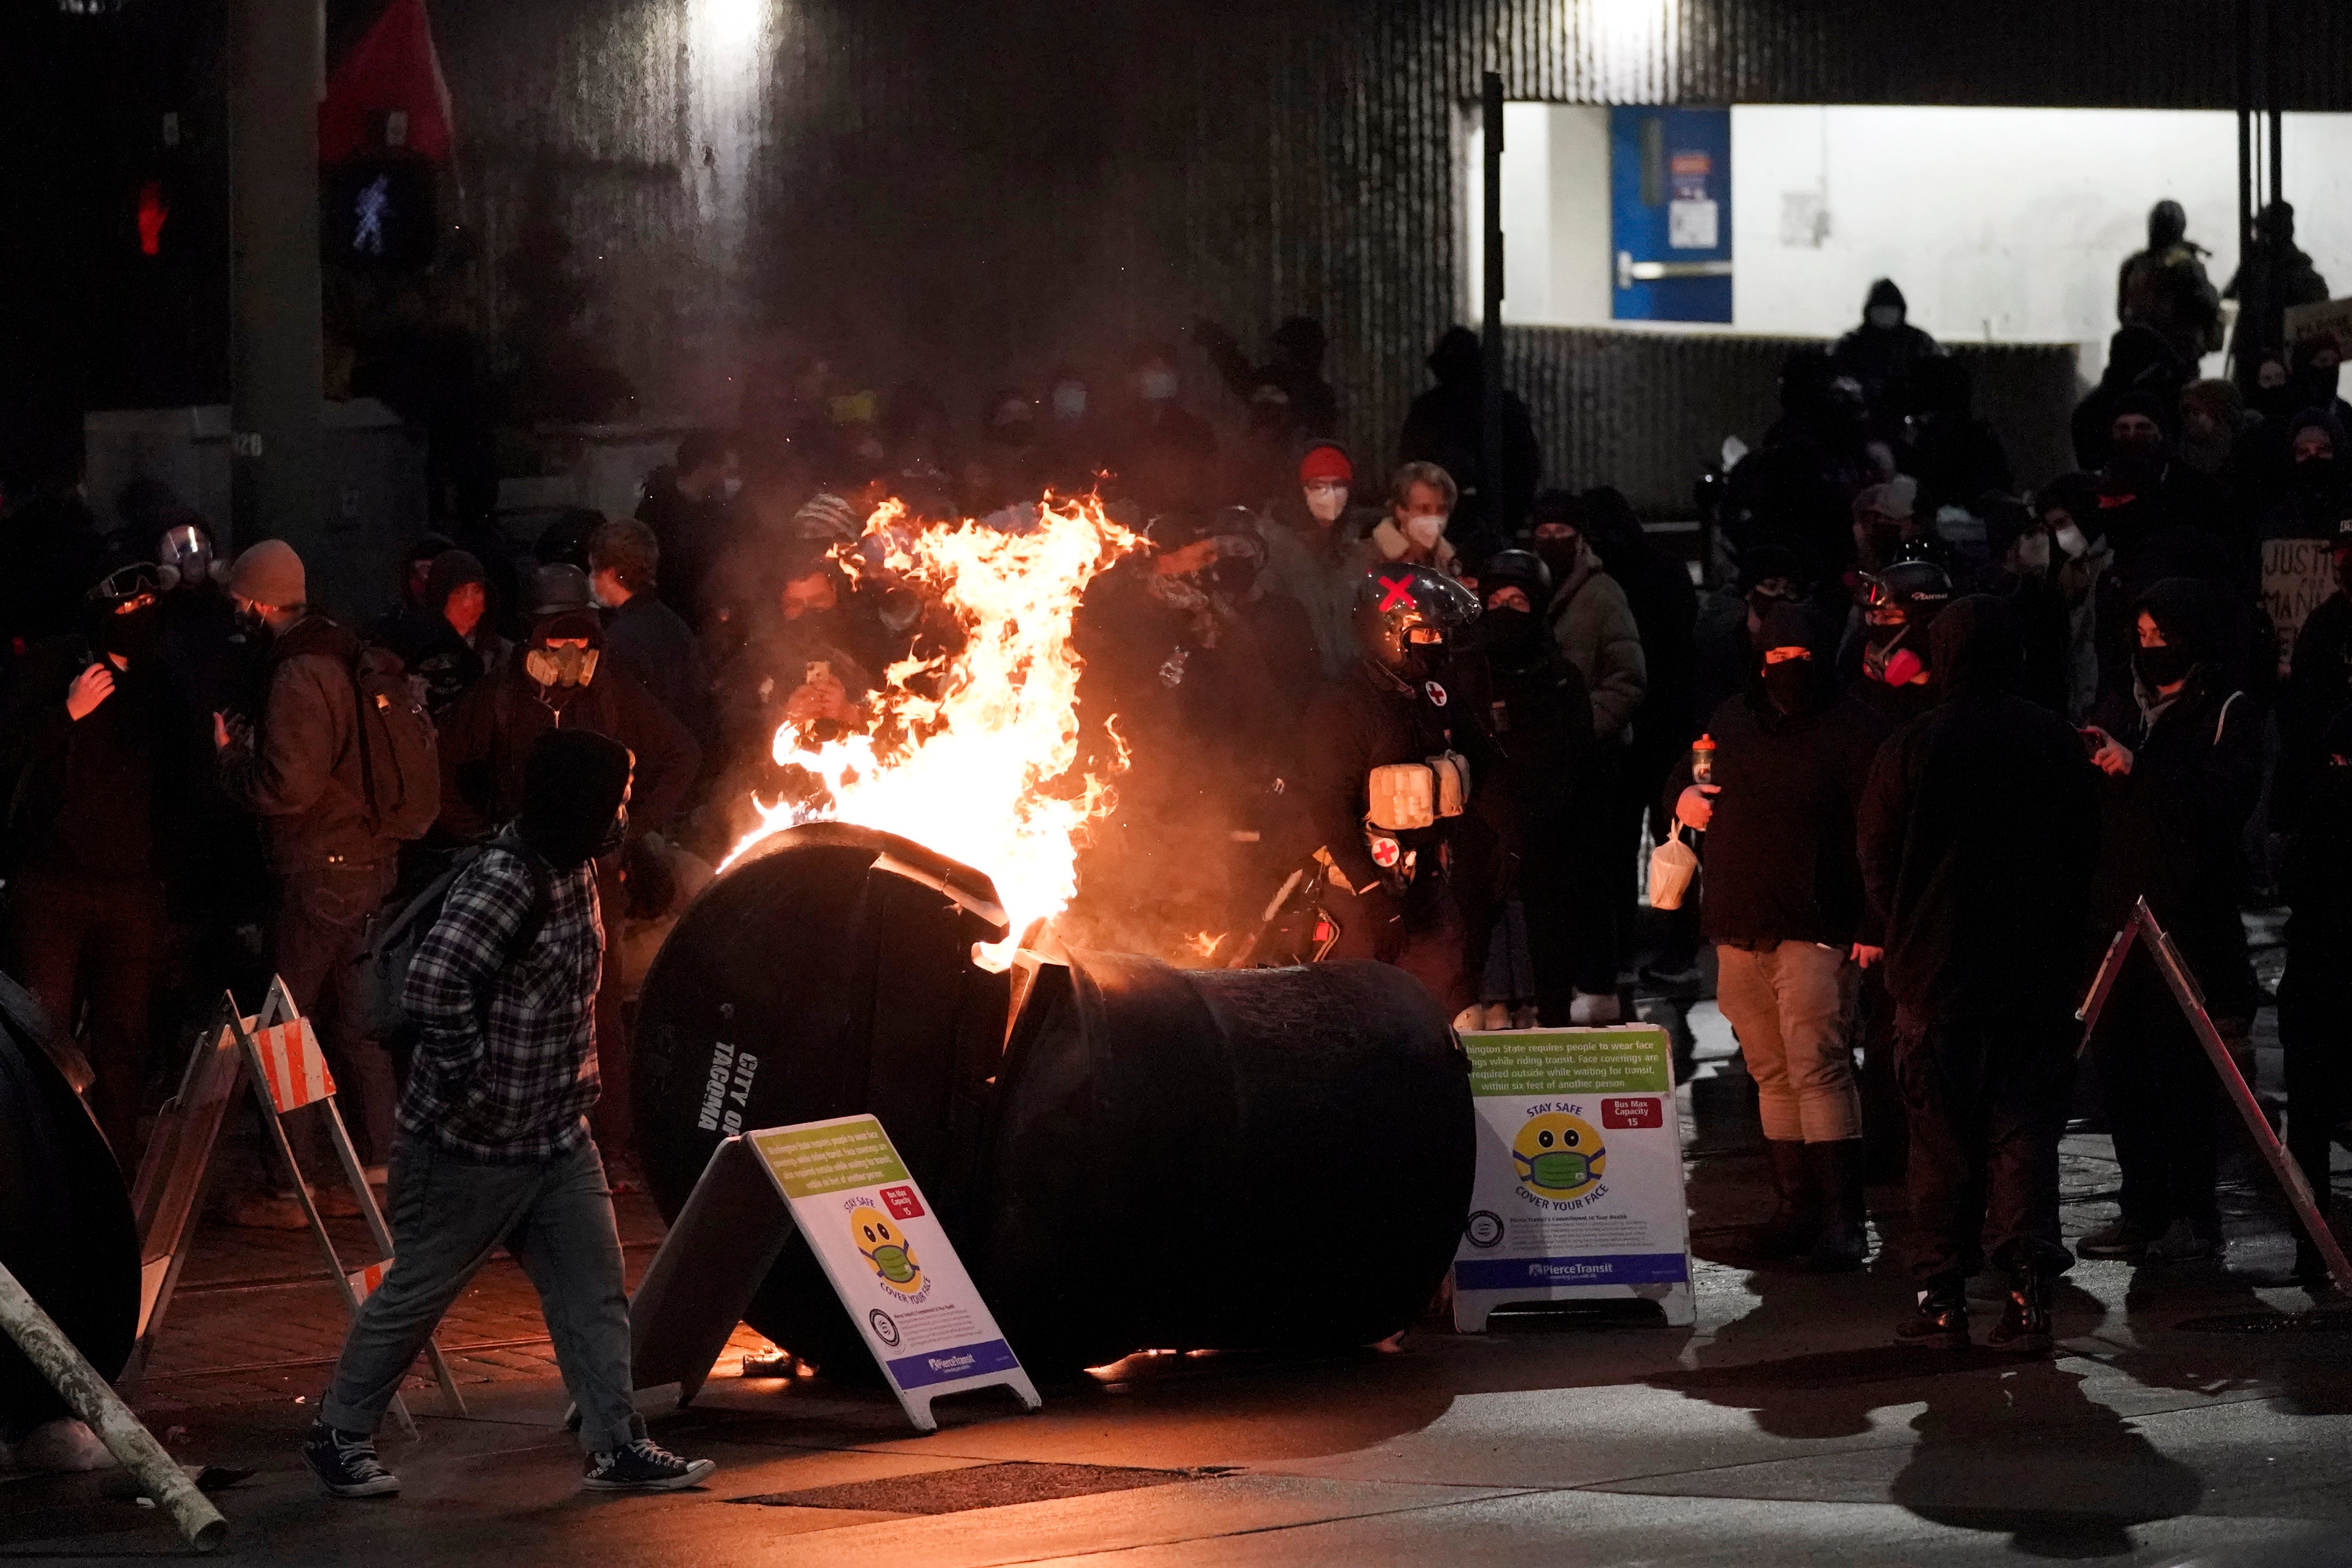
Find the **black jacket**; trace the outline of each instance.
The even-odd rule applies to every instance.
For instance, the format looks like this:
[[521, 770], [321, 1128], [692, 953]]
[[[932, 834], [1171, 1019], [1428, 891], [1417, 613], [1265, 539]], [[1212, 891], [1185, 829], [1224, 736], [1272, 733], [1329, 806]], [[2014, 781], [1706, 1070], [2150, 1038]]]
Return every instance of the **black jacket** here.
[[[1376, 766], [1425, 761], [1451, 748], [1470, 758], [1475, 802], [1481, 775], [1491, 773], [1496, 759], [1466, 703], [1457, 703], [1444, 682], [1405, 683], [1362, 662], [1349, 676], [1325, 684], [1303, 721], [1301, 774], [1307, 809], [1318, 840], [1353, 887], [1360, 889], [1384, 875], [1367, 848], [1363, 825], [1369, 807], [1369, 774]], [[1428, 854], [1450, 831], [1443, 819], [1437, 826], [1397, 835], [1402, 846]], [[1431, 689], [1447, 692], [1444, 705], [1434, 701]]]
[[[1759, 686], [1723, 702], [1709, 718], [1707, 731], [1716, 741], [1714, 813], [1705, 841], [1700, 922], [1708, 940], [1740, 942], [1806, 941], [1843, 949], [1854, 942], [1877, 944], [1876, 921], [1868, 914], [1854, 851], [1854, 816], [1874, 754], [1889, 726], [1853, 698], [1833, 699], [1783, 714], [1768, 700]], [[1664, 802], [1668, 813], [1690, 777], [1687, 756], [1669, 774]]]
[[2332, 724], [2352, 701], [2352, 600], [2340, 589], [2310, 612], [2297, 634], [2289, 674], [2276, 706], [2281, 744], [2269, 810], [2271, 822], [2292, 833], [2299, 826], [2329, 752], [2324, 741]]
[[[2103, 947], [2143, 895], [2197, 974], [2217, 1016], [2251, 1010], [2254, 999], [2239, 905], [2241, 877], [2239, 837], [2262, 788], [2261, 727], [2252, 704], [2208, 663], [2200, 663], [2177, 698], [2158, 705], [2145, 693], [2103, 699], [2088, 718], [2135, 754], [2129, 773], [2099, 777], [2099, 858], [2092, 885], [2091, 935]], [[2210, 651], [2210, 612], [2196, 584], [2174, 581], [2158, 584], [2142, 598], [2172, 639], [2200, 654]]]
[[699, 646], [683, 618], [652, 594], [638, 593], [604, 617], [607, 653], [618, 668], [631, 676], [699, 742], [709, 742], [713, 721], [712, 696]]
[[87, 639], [74, 635], [37, 647], [17, 668], [0, 739], [0, 786], [5, 788], [7, 863], [20, 871], [47, 872], [89, 883], [122, 881], [157, 875], [183, 841], [180, 833], [197, 765], [190, 742], [184, 700], [163, 662], [153, 657], [117, 672], [113, 693], [79, 721], [70, 717], [65, 704], [68, 689], [94, 659]]
[[2284, 933], [2290, 954], [2320, 957], [2323, 971], [2339, 985], [2352, 985], [2343, 958], [2352, 948], [2352, 713], [2339, 712], [2315, 742], [2318, 754], [2307, 784], [2307, 806], [2293, 830], [2289, 852], [2282, 868], [2282, 884], [2292, 910]]
[[1870, 899], [1885, 927], [1886, 983], [1902, 1017], [1916, 1024], [2071, 1007], [2081, 963], [2095, 827], [2093, 777], [2080, 740], [2064, 719], [2011, 692], [2024, 657], [2014, 608], [1989, 595], [1969, 595], [1947, 607], [1929, 636], [1944, 701], [1893, 735], [1879, 751], [1860, 815], [1858, 852]]

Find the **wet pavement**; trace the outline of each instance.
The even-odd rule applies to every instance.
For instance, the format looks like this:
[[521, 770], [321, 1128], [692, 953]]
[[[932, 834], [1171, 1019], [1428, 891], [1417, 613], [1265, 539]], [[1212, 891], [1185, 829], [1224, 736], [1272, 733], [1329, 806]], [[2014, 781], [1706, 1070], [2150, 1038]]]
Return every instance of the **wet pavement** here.
[[[650, 1393], [644, 1405], [663, 1441], [723, 1465], [706, 1489], [647, 1500], [582, 1496], [560, 1388], [527, 1286], [509, 1264], [488, 1269], [443, 1333], [472, 1411], [450, 1419], [429, 1385], [412, 1389], [422, 1440], [385, 1429], [384, 1456], [407, 1481], [397, 1500], [324, 1500], [292, 1456], [340, 1330], [340, 1310], [323, 1281], [306, 1281], [308, 1238], [210, 1232], [138, 1404], [184, 1458], [257, 1468], [256, 1479], [219, 1497], [240, 1559], [289, 1563], [824, 1563], [1446, 1564], [1967, 1563], [2054, 1558], [2132, 1563], [2284, 1561], [2300, 1544], [2352, 1540], [2352, 1333], [2206, 1326], [2315, 1307], [2311, 1293], [2282, 1282], [2293, 1248], [2278, 1201], [2242, 1152], [2231, 1162], [2225, 1259], [2167, 1268], [2079, 1263], [2059, 1299], [2060, 1354], [2038, 1361], [1903, 1349], [1887, 1339], [1910, 1294], [1891, 1256], [1852, 1276], [1751, 1270], [1724, 1260], [1728, 1237], [1766, 1206], [1751, 1090], [1711, 1004], [1688, 1013], [1699, 1069], [1685, 1089], [1699, 1322], [1690, 1331], [1530, 1318], [1485, 1337], [1424, 1325], [1396, 1349], [1307, 1359], [1231, 1353], [1142, 1355], [1045, 1390], [1045, 1410], [1025, 1416], [999, 1391], [942, 1402], [940, 1433], [916, 1437], [879, 1391], [819, 1378], [740, 1376], [745, 1333], [691, 1409]], [[172, 1553], [176, 1542], [154, 1512], [101, 1496], [101, 1477], [0, 1481], [0, 1558], [33, 1561]], [[2112, 1215], [2115, 1171], [2105, 1138], [2084, 1131], [2065, 1143], [2066, 1230], [2076, 1236]], [[633, 1275], [650, 1256], [658, 1223], [638, 1199], [624, 1205]], [[1874, 1190], [1883, 1232], [1900, 1226], [1900, 1193]], [[2275, 1044], [2257, 1037], [2266, 1087], [2277, 1080]], [[2339, 1154], [2338, 1190], [2352, 1191], [2352, 1160]]]

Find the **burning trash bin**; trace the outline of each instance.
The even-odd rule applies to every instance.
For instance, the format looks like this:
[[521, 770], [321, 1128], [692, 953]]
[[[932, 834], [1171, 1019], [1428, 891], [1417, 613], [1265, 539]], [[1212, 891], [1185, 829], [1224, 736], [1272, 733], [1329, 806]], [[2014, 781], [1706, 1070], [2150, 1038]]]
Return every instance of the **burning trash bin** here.
[[[973, 952], [1008, 935], [989, 879], [905, 839], [874, 830], [821, 822], [780, 833], [707, 889], [682, 917], [645, 982], [638, 1021], [637, 1113], [648, 1178], [665, 1215], [675, 1217], [718, 1142], [736, 1131], [866, 1111], [879, 1115], [1024, 1360], [1092, 1365], [1139, 1349], [1344, 1346], [1373, 1342], [1408, 1326], [1438, 1287], [1454, 1247], [1472, 1185], [1474, 1135], [1466, 1063], [1437, 1005], [1403, 972], [1367, 963], [1262, 971], [1180, 971], [1149, 958], [1075, 951], [992, 971]], [[758, 1331], [819, 1365], [859, 1367], [865, 1352], [803, 1242], [794, 1239], [747, 1313]]]

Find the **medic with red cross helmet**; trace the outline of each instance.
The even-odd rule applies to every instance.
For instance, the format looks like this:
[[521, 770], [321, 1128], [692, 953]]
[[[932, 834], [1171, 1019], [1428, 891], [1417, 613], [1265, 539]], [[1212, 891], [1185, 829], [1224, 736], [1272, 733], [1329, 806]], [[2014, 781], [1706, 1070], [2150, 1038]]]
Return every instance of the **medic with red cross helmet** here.
[[1496, 756], [1471, 700], [1457, 700], [1451, 681], [1457, 639], [1480, 611], [1473, 592], [1435, 568], [1391, 562], [1370, 567], [1355, 591], [1352, 617], [1360, 658], [1347, 675], [1324, 686], [1306, 713], [1302, 748], [1304, 804], [1320, 844], [1312, 872], [1325, 944], [1317, 956], [1374, 958], [1414, 972], [1451, 1014], [1473, 999], [1459, 889], [1492, 889], [1490, 837], [1468, 811], [1470, 797]]

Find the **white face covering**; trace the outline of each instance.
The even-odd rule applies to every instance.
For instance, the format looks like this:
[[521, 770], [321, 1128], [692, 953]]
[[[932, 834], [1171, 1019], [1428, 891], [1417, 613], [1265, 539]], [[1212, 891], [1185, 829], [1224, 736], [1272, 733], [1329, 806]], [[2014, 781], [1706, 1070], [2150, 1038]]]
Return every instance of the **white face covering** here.
[[1884, 305], [1869, 306], [1865, 312], [1866, 320], [1871, 326], [1883, 330], [1895, 328], [1901, 324], [1904, 312], [1900, 307]]
[[2053, 537], [2058, 546], [2069, 559], [2079, 559], [2087, 552], [2088, 541], [2076, 525], [2070, 521], [2053, 530]]
[[1423, 549], [1433, 549], [1443, 535], [1448, 520], [1445, 514], [1413, 514], [1405, 520], [1404, 533], [1413, 544]]
[[1305, 501], [1311, 514], [1324, 523], [1335, 522], [1345, 511], [1349, 496], [1348, 488], [1341, 485], [1310, 485], [1304, 489]]
[[724, 500], [732, 500], [739, 495], [743, 487], [743, 481], [740, 477], [730, 476], [722, 481], [721, 493]]
[[2050, 537], [2037, 531], [2022, 535], [2017, 543], [2020, 564], [2027, 570], [2037, 572], [2046, 570], [2050, 563]]
[[1174, 399], [1177, 393], [1177, 377], [1171, 370], [1156, 369], [1146, 373], [1139, 378], [1139, 390], [1145, 400], [1152, 402], [1163, 402]]

